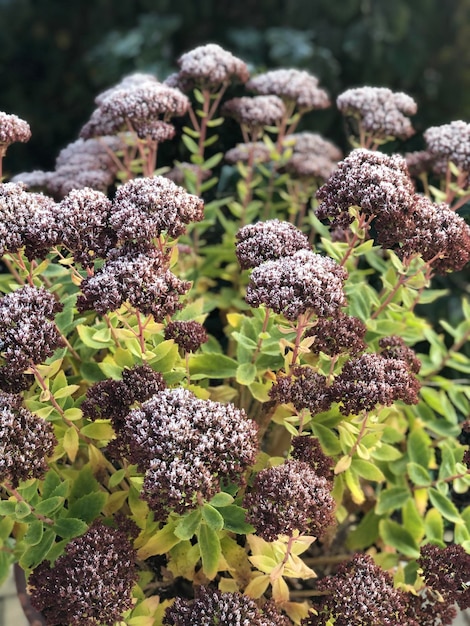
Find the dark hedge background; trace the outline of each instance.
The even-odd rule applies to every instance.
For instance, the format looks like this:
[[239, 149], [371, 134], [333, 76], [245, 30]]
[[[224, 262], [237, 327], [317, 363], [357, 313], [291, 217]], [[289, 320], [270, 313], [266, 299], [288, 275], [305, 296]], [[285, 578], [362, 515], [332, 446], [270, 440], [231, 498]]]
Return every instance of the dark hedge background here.
[[[470, 0], [319, 0], [94, 0], [0, 0], [0, 110], [19, 115], [31, 124], [33, 137], [29, 144], [12, 146], [7, 157], [6, 174], [37, 168], [51, 169], [59, 149], [77, 137], [77, 133], [92, 111], [94, 95], [134, 70], [155, 72], [162, 80], [174, 69], [177, 56], [194, 46], [210, 42], [219, 43], [251, 64], [252, 68], [290, 67], [305, 68], [320, 77], [323, 85], [335, 96], [349, 86], [372, 85], [404, 90], [417, 99], [420, 110], [413, 123], [419, 132], [431, 125], [470, 117]], [[340, 142], [344, 140], [339, 117], [333, 110], [315, 117], [315, 128]]]

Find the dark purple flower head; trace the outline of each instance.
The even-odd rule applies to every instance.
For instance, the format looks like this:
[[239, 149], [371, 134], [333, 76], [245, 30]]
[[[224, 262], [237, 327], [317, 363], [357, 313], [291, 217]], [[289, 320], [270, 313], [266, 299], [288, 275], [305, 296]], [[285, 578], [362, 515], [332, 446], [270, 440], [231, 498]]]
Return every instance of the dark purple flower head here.
[[371, 557], [366, 554], [356, 554], [350, 561], [340, 565], [335, 575], [326, 577], [317, 583], [318, 589], [324, 592], [320, 605], [316, 606], [319, 615], [312, 614], [301, 622], [302, 626], [327, 626], [333, 619], [335, 626], [350, 626], [354, 625], [369, 626], [411, 626], [410, 622], [404, 621], [406, 606], [406, 598], [403, 592], [394, 588], [391, 576], [375, 564]]
[[322, 137], [320, 134], [305, 131], [286, 135], [283, 142], [283, 146], [292, 148], [294, 154], [315, 155], [320, 155], [326, 158], [330, 161], [339, 161], [343, 156], [342, 152], [336, 145]]
[[216, 89], [235, 80], [244, 83], [249, 79], [249, 72], [246, 63], [218, 45], [213, 43], [199, 46], [183, 54], [178, 60], [179, 71], [176, 76], [178, 86], [186, 92], [195, 86]]
[[405, 361], [408, 365], [411, 372], [418, 374], [421, 366], [421, 362], [416, 356], [415, 352], [405, 344], [404, 340], [398, 336], [394, 335], [392, 336], [385, 337], [379, 340], [379, 345], [381, 349], [380, 355], [386, 358], [399, 359]]
[[32, 478], [42, 478], [48, 469], [46, 457], [51, 455], [57, 442], [53, 432], [52, 424], [34, 415], [22, 406], [21, 396], [0, 392], [0, 484], [8, 480], [15, 488], [20, 481]]
[[424, 137], [428, 150], [435, 159], [438, 165], [440, 163], [442, 173], [445, 174], [447, 167], [447, 162], [451, 162], [464, 172], [470, 172], [470, 124], [460, 120], [446, 124], [432, 127], [425, 131]]
[[393, 402], [400, 400], [408, 404], [416, 404], [418, 400], [419, 383], [406, 361], [400, 359], [388, 358], [378, 354], [365, 353], [361, 356], [350, 360], [346, 362], [340, 374], [336, 377], [332, 387], [332, 394], [335, 400], [340, 403], [340, 410], [344, 415], [357, 414], [363, 411], [371, 411], [376, 405], [390, 406]]
[[250, 79], [247, 84], [248, 88], [260, 94], [267, 95], [273, 94], [278, 96], [286, 102], [295, 104], [300, 110], [305, 111], [316, 109], [323, 109], [329, 107], [331, 103], [326, 92], [318, 86], [318, 79], [313, 75], [303, 70], [291, 69], [276, 69], [256, 76]]
[[466, 224], [465, 220], [449, 208], [445, 203], [435, 204], [425, 196], [416, 195], [413, 210], [404, 220], [397, 219], [382, 225], [381, 221], [377, 221], [378, 241], [384, 246], [394, 248], [401, 258], [411, 257], [418, 254], [422, 257], [424, 261], [429, 262], [436, 272], [441, 274], [462, 269], [470, 259], [470, 227]]
[[413, 209], [415, 201], [415, 192], [413, 183], [409, 175], [404, 158], [398, 155], [390, 156], [376, 152], [360, 149], [352, 151], [338, 166], [327, 182], [318, 190], [317, 197], [321, 202], [317, 210], [317, 216], [321, 219], [328, 219], [332, 221], [333, 226], [345, 227], [352, 222], [352, 218], [349, 213], [349, 208], [356, 206], [366, 215], [374, 216], [378, 215], [394, 217], [398, 220], [409, 214]]
[[322, 182], [327, 180], [335, 170], [338, 165], [327, 157], [317, 154], [306, 154], [294, 153], [282, 169], [288, 172], [294, 178], [318, 180]]
[[14, 114], [8, 114], [4, 112], [0, 112], [0, 154], [4, 148], [15, 142], [27, 142], [31, 137], [31, 132], [29, 124]]
[[282, 404], [292, 403], [298, 412], [307, 407], [312, 415], [325, 411], [329, 409], [333, 400], [328, 386], [326, 377], [316, 371], [308, 366], [298, 366], [293, 368], [290, 374], [286, 376], [280, 376], [269, 392], [271, 398]]
[[1, 367], [0, 368], [0, 390], [12, 394], [19, 393], [30, 388], [34, 381], [34, 374], [26, 374], [12, 370], [11, 366], [6, 365]]
[[335, 522], [335, 503], [331, 493], [331, 482], [324, 477], [317, 474], [310, 464], [302, 461], [288, 460], [281, 465], [264, 469], [257, 474], [250, 492], [244, 498], [243, 505], [247, 510], [246, 520], [254, 526], [258, 535], [267, 541], [274, 541], [281, 535], [292, 536], [296, 532], [321, 538]]
[[246, 300], [252, 307], [257, 307], [263, 304], [277, 313], [282, 313], [288, 320], [294, 320], [309, 309], [319, 316], [335, 315], [340, 308], [346, 304], [345, 295], [343, 291], [343, 283], [347, 276], [347, 272], [331, 258], [325, 257], [307, 250], [301, 250], [289, 256], [262, 263], [252, 271], [249, 284], [247, 288]]
[[123, 241], [132, 241], [147, 242], [165, 232], [172, 237], [177, 237], [185, 232], [187, 223], [202, 221], [204, 204], [202, 200], [196, 196], [188, 193], [184, 188], [178, 186], [167, 178], [160, 176], [149, 178], [140, 178], [131, 180], [119, 188], [114, 197], [111, 224], [116, 231], [119, 239]]
[[323, 353], [332, 356], [348, 353], [352, 356], [355, 356], [366, 349], [366, 345], [364, 338], [367, 328], [360, 319], [340, 312], [332, 318], [319, 318], [314, 327], [306, 331], [305, 336], [315, 337], [315, 340], [310, 349], [315, 354]]
[[223, 114], [227, 115], [233, 118], [242, 126], [244, 126], [253, 131], [261, 130], [264, 126], [272, 126], [277, 124], [282, 120], [286, 113], [285, 105], [281, 99], [274, 95], [267, 95], [263, 96], [234, 98], [226, 102], [222, 109]]
[[0, 298], [0, 354], [4, 359], [11, 372], [23, 373], [30, 365], [44, 362], [56, 349], [62, 345], [62, 339], [53, 321], [54, 314], [60, 311], [62, 307], [55, 299], [53, 295], [44, 289], [29, 286], [25, 286]]
[[279, 612], [273, 603], [269, 602], [263, 608], [259, 607], [257, 602], [250, 597], [237, 593], [225, 592], [202, 586], [196, 588], [194, 601], [177, 597], [171, 607], [167, 608], [163, 620], [164, 626], [290, 626], [291, 622]]
[[48, 626], [111, 626], [121, 621], [123, 612], [132, 607], [131, 590], [137, 580], [136, 554], [124, 530], [109, 528], [97, 520], [84, 535], [69, 542], [65, 549], [65, 553], [56, 560], [53, 567], [45, 560], [32, 572], [28, 582], [32, 605], [43, 614]]
[[198, 399], [188, 390], [177, 388], [161, 391], [142, 404], [141, 408], [132, 410], [127, 417], [125, 425], [121, 432], [123, 441], [130, 451], [129, 458], [133, 463], [137, 463], [142, 471], [146, 471], [143, 490], [143, 496], [149, 503], [158, 519], [164, 519], [172, 509], [180, 513], [196, 507], [200, 498], [208, 500], [220, 490], [221, 481], [239, 482], [246, 467], [254, 462], [258, 448], [256, 423], [248, 419], [244, 412], [233, 405]]
[[335, 463], [334, 459], [324, 454], [318, 439], [310, 436], [303, 435], [292, 438], [292, 450], [291, 455], [293, 459], [307, 463], [315, 472], [319, 476], [326, 478], [331, 485], [333, 481], [333, 470]]
[[129, 302], [131, 306], [138, 310], [145, 315], [153, 315], [157, 321], [161, 321], [168, 315], [172, 315], [183, 306], [179, 297], [186, 293], [190, 286], [189, 282], [180, 280], [166, 268], [166, 262], [155, 248], [145, 251], [129, 246], [124, 248], [114, 250], [108, 255], [108, 259], [102, 267], [92, 276], [85, 279], [81, 285], [82, 293], [78, 296], [77, 305], [79, 311], [94, 310], [101, 314], [116, 310], [125, 302]]
[[20, 183], [2, 183], [0, 187], [0, 257], [8, 252], [15, 253], [25, 246], [25, 255], [30, 259], [36, 258], [44, 258], [56, 242], [58, 230], [54, 215], [55, 202], [50, 198], [38, 193], [27, 192], [24, 185]]
[[418, 562], [423, 571], [423, 575], [426, 585], [443, 596], [445, 600], [450, 600], [457, 603], [462, 610], [470, 609], [470, 556], [461, 545], [454, 544], [441, 548], [432, 544], [427, 544], [421, 547], [421, 555]]
[[290, 256], [301, 250], [310, 250], [311, 247], [307, 237], [291, 223], [274, 219], [263, 222], [259, 222], [242, 227], [236, 234], [237, 243], [236, 248], [236, 253], [241, 269], [253, 268], [259, 266], [264, 262]]
[[56, 213], [56, 218], [61, 228], [61, 244], [71, 251], [76, 262], [80, 263], [85, 267], [92, 267], [96, 258], [104, 258], [116, 243], [116, 235], [109, 224], [112, 208], [112, 203], [102, 192], [89, 188], [73, 190], [59, 203]]
[[416, 595], [412, 593], [407, 594], [406, 618], [409, 618], [409, 622], [401, 618], [398, 626], [451, 626], [457, 617], [457, 611], [453, 600], [444, 599], [441, 595], [434, 593], [431, 589], [424, 587], [418, 591]]
[[417, 110], [416, 102], [409, 96], [401, 92], [392, 92], [389, 88], [371, 87], [366, 86], [347, 90], [338, 96], [337, 101], [338, 109], [346, 116], [356, 118], [364, 131], [376, 139], [387, 139], [396, 138], [405, 139], [413, 135], [414, 131], [408, 118], [409, 115], [414, 115]]
[[202, 344], [208, 342], [208, 335], [203, 325], [194, 321], [170, 321], [165, 328], [164, 333], [165, 340], [172, 339], [183, 350], [186, 352], [194, 352], [198, 350]]
[[424, 174], [434, 171], [435, 163], [435, 158], [428, 150], [423, 150], [404, 154], [410, 176], [417, 178]]

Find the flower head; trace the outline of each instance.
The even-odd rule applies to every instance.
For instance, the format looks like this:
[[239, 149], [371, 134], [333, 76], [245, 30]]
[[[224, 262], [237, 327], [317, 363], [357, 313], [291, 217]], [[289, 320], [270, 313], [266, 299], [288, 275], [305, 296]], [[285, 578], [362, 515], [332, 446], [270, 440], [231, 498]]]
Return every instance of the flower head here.
[[346, 271], [330, 258], [319, 255], [307, 250], [301, 250], [290, 256], [262, 263], [252, 271], [249, 284], [247, 288], [246, 301], [252, 306], [257, 307], [263, 304], [278, 313], [282, 313], [288, 320], [295, 320], [302, 314], [309, 310], [320, 316], [334, 315], [346, 302], [343, 290], [343, 283], [347, 276]]
[[257, 93], [265, 95], [273, 94], [278, 96], [286, 102], [293, 103], [302, 111], [327, 108], [330, 104], [329, 98], [326, 92], [318, 86], [318, 79], [314, 76], [303, 70], [291, 69], [276, 69], [256, 76], [250, 79], [246, 86]]
[[318, 582], [317, 586], [319, 590], [325, 592], [320, 605], [316, 607], [319, 615], [311, 615], [301, 621], [302, 626], [327, 626], [333, 619], [335, 626], [349, 626], [356, 624], [363, 626], [397, 626], [404, 624], [403, 619], [406, 607], [406, 598], [403, 592], [394, 588], [391, 576], [375, 564], [370, 556], [366, 554], [357, 554], [348, 562], [341, 564], [335, 575], [326, 577]]
[[202, 220], [204, 203], [200, 198], [191, 194], [168, 179], [161, 176], [156, 176], [151, 178], [142, 178], [134, 179], [121, 186], [116, 193], [113, 204], [113, 213], [110, 221], [112, 226], [116, 230], [118, 238], [123, 241], [132, 241], [147, 242], [165, 232], [174, 238], [185, 232], [185, 226], [190, 223]]
[[34, 415], [21, 405], [21, 397], [13, 394], [0, 392], [0, 484], [8, 480], [15, 488], [20, 481], [32, 478], [42, 478], [48, 468], [45, 458], [51, 455], [57, 442], [53, 432], [52, 424]]
[[156, 321], [161, 321], [168, 315], [172, 315], [182, 307], [179, 297], [186, 293], [190, 286], [189, 281], [182, 281], [166, 268], [166, 262], [156, 249], [143, 250], [132, 246], [112, 250], [105, 263], [94, 275], [84, 279], [81, 285], [82, 293], [78, 296], [77, 307], [80, 311], [94, 310], [101, 314], [116, 310], [125, 302], [129, 302], [133, 307], [145, 315], [153, 315]]
[[42, 613], [48, 626], [67, 624], [71, 626], [112, 626], [121, 620], [123, 612], [132, 607], [131, 590], [137, 580], [136, 554], [124, 530], [110, 528], [98, 521], [93, 524], [84, 535], [69, 542], [65, 549], [65, 553], [56, 560], [52, 568], [48, 561], [43, 561], [32, 573], [29, 580], [32, 605]]
[[167, 608], [163, 620], [165, 626], [289, 626], [291, 622], [278, 611], [276, 607], [271, 603], [260, 609], [258, 603], [250, 597], [238, 593], [222, 592], [216, 589], [201, 586], [196, 588], [194, 601], [177, 597], [171, 607]]
[[60, 311], [62, 307], [55, 299], [53, 295], [44, 289], [28, 286], [23, 286], [17, 290], [0, 298], [0, 353], [6, 363], [5, 368], [11, 372], [23, 373], [30, 365], [41, 363], [52, 354], [56, 349], [62, 345], [62, 339], [53, 320], [54, 314]]
[[256, 426], [243, 411], [233, 405], [198, 399], [188, 390], [178, 388], [161, 391], [142, 404], [141, 408], [132, 410], [127, 417], [122, 436], [130, 451], [130, 460], [137, 463], [142, 471], [146, 471], [142, 495], [149, 503], [158, 519], [164, 519], [171, 510], [182, 513], [197, 506], [200, 498], [208, 500], [219, 491], [222, 481], [240, 482], [243, 473], [247, 466], [254, 462], [258, 447]]
[[8, 146], [13, 143], [20, 142], [27, 142], [31, 137], [31, 132], [29, 124], [25, 121], [13, 114], [8, 114], [4, 112], [0, 112], [0, 153]]
[[336, 145], [322, 137], [320, 134], [306, 131], [302, 132], [296, 133], [286, 135], [283, 142], [284, 147], [287, 147], [291, 146], [294, 153], [301, 154], [310, 154], [321, 155], [331, 161], [339, 161], [343, 155], [341, 151]]
[[418, 400], [417, 393], [420, 386], [407, 361], [394, 358], [387, 358], [377, 354], [366, 353], [358, 357], [347, 361], [343, 367], [342, 372], [336, 377], [332, 387], [332, 395], [337, 402], [341, 403], [340, 410], [344, 415], [357, 414], [364, 410], [368, 411], [373, 409], [377, 405], [389, 406], [399, 399], [408, 404], [416, 404]]
[[367, 328], [360, 319], [340, 312], [335, 316], [330, 318], [319, 318], [313, 328], [307, 330], [305, 335], [316, 338], [310, 349], [313, 353], [318, 354], [321, 352], [330, 356], [333, 356], [345, 353], [355, 356], [366, 349], [366, 345], [364, 338]]
[[284, 222], [277, 219], [264, 221], [242, 227], [236, 234], [237, 241], [236, 254], [241, 268], [245, 269], [257, 267], [266, 261], [291, 256], [300, 250], [310, 250], [311, 247], [307, 237], [297, 228], [289, 222]]
[[394, 92], [387, 88], [365, 86], [347, 90], [338, 96], [337, 101], [338, 109], [346, 116], [356, 117], [364, 131], [377, 139], [397, 138], [406, 139], [415, 133], [407, 116], [416, 114], [417, 108], [416, 102], [409, 96], [402, 92]]
[[249, 76], [248, 65], [228, 51], [216, 44], [205, 44], [183, 54], [178, 60], [179, 71], [177, 75], [178, 86], [187, 92], [195, 86], [205, 87], [215, 89], [227, 84], [234, 80], [245, 83]]
[[445, 174], [449, 160], [463, 172], [470, 172], [470, 124], [460, 120], [447, 124], [431, 127], [424, 132], [424, 137], [428, 151], [435, 159], [442, 173]]
[[252, 131], [259, 131], [265, 126], [273, 126], [280, 122], [284, 116], [286, 111], [283, 101], [278, 97], [274, 95], [265, 95], [265, 96], [233, 98], [225, 103], [222, 110], [224, 114], [234, 118], [239, 124], [246, 127]]
[[294, 153], [283, 168], [295, 178], [310, 179], [318, 179], [323, 182], [328, 179], [336, 169], [336, 163], [323, 155]]
[[171, 339], [183, 350], [186, 352], [196, 352], [202, 344], [208, 341], [208, 335], [203, 325], [195, 321], [184, 321], [176, 320], [168, 323], [164, 331], [164, 336], [166, 340]]
[[457, 603], [462, 610], [470, 608], [470, 556], [461, 545], [454, 544], [441, 548], [432, 544], [426, 544], [421, 549], [421, 555], [418, 562], [423, 571], [423, 575], [427, 586], [438, 592], [446, 599]]
[[84, 267], [92, 266], [96, 258], [104, 258], [116, 243], [116, 235], [109, 224], [112, 208], [112, 203], [103, 193], [86, 187], [82, 189], [73, 190], [61, 201], [56, 210], [56, 218], [61, 228], [61, 244], [71, 251], [76, 262], [81, 263]]
[[404, 340], [398, 336], [394, 335], [385, 337], [379, 340], [379, 345], [381, 349], [381, 355], [386, 358], [399, 359], [404, 361], [408, 364], [410, 371], [416, 374], [419, 372], [421, 366], [421, 362], [416, 356], [415, 352], [405, 344]]
[[413, 183], [408, 173], [405, 160], [399, 155], [390, 156], [362, 149], [352, 151], [338, 166], [327, 182], [318, 190], [317, 196], [321, 203], [317, 210], [317, 216], [321, 219], [330, 219], [334, 226], [344, 227], [351, 223], [352, 219], [348, 212], [350, 207], [358, 206], [365, 215], [384, 215], [398, 220], [412, 211], [415, 201], [415, 192]]
[[271, 151], [267, 145], [261, 141], [249, 142], [237, 144], [234, 148], [229, 149], [225, 154], [225, 160], [231, 164], [235, 164], [238, 162], [247, 162], [252, 161], [255, 163], [268, 163], [271, 159]]
[[292, 368], [290, 375], [279, 377], [277, 381], [270, 390], [269, 394], [272, 399], [282, 403], [292, 403], [298, 412], [307, 407], [312, 416], [329, 409], [333, 400], [327, 382], [326, 377], [316, 371], [309, 366], [297, 367]]
[[302, 461], [288, 460], [281, 465], [265, 469], [257, 474], [250, 492], [245, 496], [243, 505], [247, 510], [246, 520], [254, 526], [258, 535], [267, 541], [275, 541], [279, 535], [292, 536], [297, 531], [301, 534], [313, 535], [321, 538], [334, 523], [335, 504], [331, 492], [331, 484], [327, 479], [317, 474], [310, 464]]
[[314, 470], [317, 475], [325, 478], [332, 486], [333, 480], [333, 470], [335, 463], [334, 459], [324, 454], [318, 439], [310, 436], [302, 435], [293, 437], [292, 442], [292, 450], [291, 455], [293, 459], [307, 463]]

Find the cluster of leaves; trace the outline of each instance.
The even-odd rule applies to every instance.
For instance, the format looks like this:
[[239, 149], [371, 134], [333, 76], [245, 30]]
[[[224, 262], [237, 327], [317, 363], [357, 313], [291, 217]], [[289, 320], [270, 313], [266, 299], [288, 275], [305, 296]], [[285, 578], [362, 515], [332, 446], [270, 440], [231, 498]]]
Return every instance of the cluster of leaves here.
[[[419, 565], [420, 547], [431, 542], [441, 548], [452, 542], [470, 552], [470, 474], [465, 457], [468, 441], [458, 437], [470, 412], [470, 360], [463, 349], [470, 335], [470, 303], [462, 299], [460, 322], [453, 327], [444, 320], [434, 329], [424, 314], [446, 291], [431, 288], [432, 267], [418, 255], [410, 260], [377, 245], [358, 207], [350, 207], [349, 236], [341, 238], [315, 214], [320, 177], [296, 177], [287, 166], [294, 150], [284, 136], [292, 133], [304, 112], [293, 109], [289, 118], [256, 131], [268, 157], [262, 162], [250, 157], [228, 166], [219, 148], [218, 127], [235, 122], [226, 120], [220, 107], [227, 85], [198, 85], [191, 91], [191, 111], [177, 140], [179, 152], [192, 166], [177, 162], [185, 189], [205, 200], [204, 218], [178, 238], [155, 237], [154, 247], [167, 247], [172, 270], [192, 284], [181, 310], [161, 321], [127, 303], [105, 315], [77, 310], [77, 293], [92, 270], [76, 263], [72, 255], [56, 248], [42, 261], [28, 259], [23, 250], [3, 255], [7, 271], [1, 278], [1, 290], [8, 294], [25, 283], [50, 290], [63, 307], [54, 320], [64, 342], [51, 357], [25, 371], [35, 379], [21, 394], [25, 407], [38, 418], [52, 424], [57, 443], [43, 478], [2, 482], [0, 509], [0, 576], [3, 580], [14, 562], [28, 575], [46, 561], [53, 566], [77, 537], [84, 535], [97, 518], [112, 526], [130, 519], [139, 530], [133, 544], [138, 556], [138, 580], [133, 590], [133, 607], [122, 614], [122, 623], [131, 626], [163, 625], [166, 608], [190, 586], [211, 585], [226, 593], [240, 592], [257, 600], [272, 599], [294, 624], [307, 619], [313, 602], [304, 601], [306, 589], [314, 598], [316, 572], [329, 573], [324, 563], [346, 561], [355, 552], [368, 552], [383, 569], [393, 571], [396, 585], [409, 592], [423, 588]], [[316, 253], [330, 258], [344, 271], [345, 314], [363, 322], [366, 353], [381, 353], [381, 340], [398, 336], [408, 346], [415, 346], [421, 363], [419, 403], [409, 406], [399, 399], [354, 412], [344, 411], [344, 401], [336, 395], [326, 408], [312, 409], [313, 400], [301, 406], [291, 394], [281, 398], [272, 388], [287, 378], [298, 380], [310, 373], [330, 382], [338, 379], [349, 356], [346, 349], [334, 355], [313, 349], [316, 316], [307, 310], [293, 319], [263, 305], [251, 309], [245, 299], [251, 271], [241, 269], [235, 253], [239, 227], [270, 219], [289, 221], [305, 234]], [[238, 485], [227, 481], [211, 499], [198, 498], [186, 512], [171, 511], [163, 520], [141, 496], [144, 480], [143, 467], [116, 453], [116, 421], [105, 412], [97, 419], [90, 419], [81, 408], [94, 386], [104, 381], [122, 381], [126, 371], [144, 364], [160, 375], [168, 389], [186, 388], [199, 400], [232, 403], [257, 424], [261, 452]], [[246, 518], [245, 497], [262, 471], [277, 467], [293, 456], [292, 439], [300, 436], [315, 440], [334, 470], [328, 476], [336, 510], [336, 524], [318, 541], [302, 529], [268, 542]], [[210, 337], [193, 351], [166, 333], [170, 321], [203, 323]], [[121, 168], [118, 184], [143, 176], [146, 144], [126, 131], [126, 142], [138, 142], [140, 159]], [[450, 176], [429, 187], [432, 199], [440, 200]], [[467, 178], [460, 177], [461, 187], [452, 194], [460, 203], [468, 197]], [[158, 174], [166, 174], [174, 163], [159, 162]], [[142, 403], [132, 400], [129, 409], [138, 409]]]

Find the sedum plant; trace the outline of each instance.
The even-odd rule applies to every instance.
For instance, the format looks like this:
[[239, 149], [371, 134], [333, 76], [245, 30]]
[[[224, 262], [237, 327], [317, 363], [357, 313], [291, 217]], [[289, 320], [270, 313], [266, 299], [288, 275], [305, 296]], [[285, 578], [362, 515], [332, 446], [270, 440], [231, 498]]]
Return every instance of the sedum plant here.
[[[131, 75], [96, 98], [97, 107], [76, 141], [61, 151], [54, 171], [24, 173], [0, 184], [0, 249], [4, 271], [0, 276], [0, 576], [4, 579], [13, 563], [27, 593], [22, 594], [26, 615], [49, 626], [234, 624], [324, 626], [394, 624], [417, 626], [452, 624], [457, 608], [469, 609], [470, 551], [470, 355], [470, 305], [463, 295], [454, 323], [433, 317], [435, 303], [449, 294], [432, 280], [464, 269], [470, 258], [470, 228], [457, 212], [469, 198], [469, 124], [456, 122], [425, 131], [426, 150], [404, 156], [377, 150], [390, 141], [410, 137], [416, 104], [407, 95], [369, 86], [340, 94], [337, 104], [349, 121], [351, 149], [347, 155], [317, 133], [295, 130], [331, 101], [314, 76], [299, 70], [277, 70], [251, 77], [244, 62], [213, 43], [182, 55], [178, 72], [161, 84], [153, 75]], [[29, 138], [28, 123], [1, 113], [2, 157], [10, 143]]]

